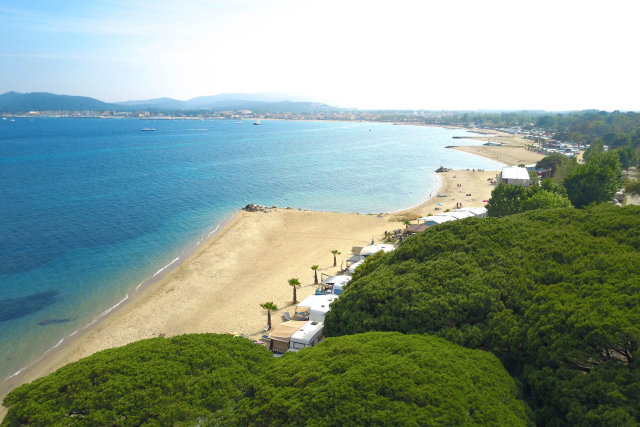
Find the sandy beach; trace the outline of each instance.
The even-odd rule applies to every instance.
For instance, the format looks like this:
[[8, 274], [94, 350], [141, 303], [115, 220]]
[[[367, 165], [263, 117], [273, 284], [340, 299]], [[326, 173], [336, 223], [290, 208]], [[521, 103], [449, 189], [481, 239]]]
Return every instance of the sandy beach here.
[[535, 163], [543, 157], [536, 152], [525, 149], [525, 146], [531, 145], [532, 141], [526, 139], [520, 135], [514, 135], [506, 133], [493, 131], [479, 131], [478, 136], [468, 138], [484, 142], [499, 143], [503, 145], [494, 145], [488, 146], [484, 145], [478, 146], [464, 146], [464, 139], [459, 139], [461, 145], [453, 147], [458, 150], [482, 156], [502, 163], [508, 165], [531, 164]]
[[[438, 174], [442, 182], [441, 188], [422, 204], [405, 211], [380, 215], [348, 214], [277, 208], [267, 212], [241, 212], [183, 263], [160, 280], [131, 297], [129, 301], [88, 329], [51, 352], [18, 375], [0, 384], [0, 397], [18, 385], [51, 373], [60, 367], [104, 349], [120, 346], [140, 339], [200, 332], [227, 333], [259, 338], [266, 323], [266, 313], [258, 305], [271, 300], [281, 309], [272, 316], [275, 324], [281, 322], [282, 311], [293, 310], [292, 289], [287, 282], [290, 278], [298, 277], [302, 285], [298, 290], [299, 301], [314, 292], [312, 264], [319, 264], [319, 273], [334, 274], [344, 260], [351, 256], [353, 247], [367, 246], [373, 236], [377, 243], [383, 240], [384, 232], [405, 227], [401, 221], [456, 208], [457, 202], [466, 207], [483, 206], [493, 189], [488, 180], [496, 177], [497, 171], [456, 170]], [[511, 154], [500, 154], [500, 161], [526, 157], [530, 152], [520, 147], [499, 147]], [[334, 268], [332, 252], [335, 248], [341, 252]], [[473, 153], [485, 155], [483, 151]]]

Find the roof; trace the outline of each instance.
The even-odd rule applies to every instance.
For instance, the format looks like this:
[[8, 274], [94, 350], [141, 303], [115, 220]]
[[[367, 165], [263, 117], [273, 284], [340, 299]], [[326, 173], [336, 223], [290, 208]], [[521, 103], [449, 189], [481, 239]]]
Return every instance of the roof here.
[[502, 179], [521, 180], [529, 180], [530, 178], [527, 169], [516, 166], [507, 166], [502, 169]]
[[327, 306], [336, 299], [339, 297], [336, 295], [328, 294], [326, 295], [311, 295], [305, 298], [302, 302], [298, 303], [298, 307], [309, 307], [312, 309], [324, 306]]
[[288, 341], [295, 332], [307, 322], [305, 321], [295, 321], [290, 321], [284, 322], [279, 325], [275, 326], [271, 333], [269, 334], [269, 338], [281, 341]]
[[466, 207], [464, 208], [460, 208], [455, 210], [454, 212], [469, 212], [476, 216], [485, 214], [489, 211], [484, 207]]
[[408, 227], [405, 231], [411, 233], [419, 233], [425, 231], [428, 227], [428, 225], [424, 224], [413, 224]]
[[359, 254], [362, 256], [367, 256], [371, 255], [380, 251], [389, 252], [393, 251], [394, 249], [393, 245], [385, 244], [373, 244], [375, 245], [371, 245], [363, 247]]
[[345, 275], [338, 275], [336, 276], [330, 276], [322, 280], [322, 284], [340, 284], [345, 283], [351, 280], [351, 276]]
[[462, 219], [476, 216], [474, 214], [470, 212], [460, 211], [453, 211], [448, 214], [456, 219]]
[[425, 223], [427, 223], [431, 222], [435, 224], [441, 224], [445, 222], [456, 220], [456, 218], [451, 216], [447, 214], [440, 214], [438, 215], [437, 215], [425, 217]]
[[317, 333], [323, 329], [323, 323], [321, 322], [310, 321], [305, 323], [302, 327], [295, 331], [291, 337], [291, 339], [300, 342], [308, 343], [311, 339], [315, 337]]

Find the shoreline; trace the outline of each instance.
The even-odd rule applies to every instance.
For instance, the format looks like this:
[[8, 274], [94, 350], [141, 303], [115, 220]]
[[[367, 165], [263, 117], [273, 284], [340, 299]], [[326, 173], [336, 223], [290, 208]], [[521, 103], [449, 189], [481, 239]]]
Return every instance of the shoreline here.
[[[188, 245], [180, 251], [179, 256], [175, 258], [157, 271], [151, 276], [146, 278], [133, 287], [133, 285], [118, 302], [94, 315], [88, 322], [60, 339], [55, 345], [45, 351], [35, 359], [24, 366], [14, 373], [0, 380], [0, 401], [11, 389], [5, 391], [5, 383], [13, 383], [12, 379], [19, 377], [22, 373], [39, 364], [50, 354], [63, 349], [64, 347], [73, 345], [74, 340], [79, 339], [91, 329], [109, 316], [116, 314], [118, 310], [127, 304], [135, 302], [135, 298], [146, 289], [160, 281], [173, 271], [181, 266], [186, 262], [199, 250], [204, 246], [227, 226], [231, 223], [238, 214], [239, 210], [234, 210], [220, 221], [213, 230], [208, 231], [198, 238], [198, 240]], [[0, 404], [0, 421], [2, 420], [3, 408]]]
[[[343, 260], [349, 257], [353, 247], [367, 245], [372, 235], [381, 242], [384, 231], [402, 227], [401, 215], [421, 216], [454, 207], [457, 202], [470, 206], [481, 206], [493, 188], [487, 184], [487, 177], [495, 177], [495, 171], [458, 170], [437, 174], [437, 188], [430, 190], [429, 198], [415, 206], [383, 214], [351, 214], [278, 208], [269, 213], [237, 211], [211, 235], [202, 238], [192, 251], [178, 262], [169, 263], [150, 278], [148, 283], [142, 282], [115, 305], [102, 313], [97, 320], [64, 338], [58, 344], [22, 370], [0, 383], [0, 398], [19, 385], [49, 374], [66, 364], [104, 349], [120, 346], [139, 339], [201, 332], [230, 333], [253, 337], [259, 336], [266, 317], [258, 304], [268, 300], [274, 301], [280, 308], [273, 316], [275, 325], [280, 322], [280, 313], [290, 308], [291, 288], [286, 284], [289, 277], [299, 277], [303, 285], [297, 290], [300, 300], [315, 291], [310, 265], [320, 264], [319, 272], [334, 273], [338, 267], [333, 268], [331, 250], [341, 250]], [[0, 406], [0, 420], [7, 409]], [[437, 197], [440, 192], [448, 194], [446, 198]]]

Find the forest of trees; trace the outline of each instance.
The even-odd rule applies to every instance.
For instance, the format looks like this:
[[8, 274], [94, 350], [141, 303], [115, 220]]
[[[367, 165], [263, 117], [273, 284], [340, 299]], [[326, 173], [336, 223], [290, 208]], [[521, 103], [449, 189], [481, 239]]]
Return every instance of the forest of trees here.
[[326, 316], [325, 331], [327, 337], [374, 331], [398, 331], [409, 334], [433, 334], [467, 347], [492, 351], [512, 374], [522, 382], [526, 400], [535, 411], [535, 421], [539, 424], [619, 425], [636, 424], [640, 418], [640, 366], [637, 355], [640, 333], [640, 208], [604, 205], [592, 208], [534, 210], [502, 218], [470, 219], [439, 225], [409, 239], [395, 251], [366, 262]]
[[197, 334], [168, 338], [155, 338], [100, 352], [64, 367], [52, 374], [16, 389], [5, 398], [4, 404], [10, 408], [2, 425], [318, 425], [444, 424], [449, 425], [531, 425], [532, 415], [525, 402], [518, 398], [519, 388], [495, 356], [485, 351], [467, 349], [440, 338], [420, 335], [406, 336], [396, 332], [374, 333], [328, 339], [317, 346], [276, 358], [263, 346], [259, 346], [244, 338], [225, 335]]

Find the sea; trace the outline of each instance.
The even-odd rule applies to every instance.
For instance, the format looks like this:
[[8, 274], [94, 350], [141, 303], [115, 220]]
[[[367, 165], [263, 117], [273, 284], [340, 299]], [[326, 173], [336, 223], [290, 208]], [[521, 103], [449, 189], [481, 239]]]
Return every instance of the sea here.
[[[472, 135], [463, 130], [375, 123], [263, 120], [259, 127], [249, 120], [157, 120], [77, 118], [16, 118], [0, 121], [0, 380], [10, 378], [57, 346], [110, 313], [143, 286], [153, 286], [154, 281], [178, 265], [247, 203], [327, 211], [371, 213], [390, 212], [413, 206], [435, 194], [438, 184], [435, 169], [442, 165], [450, 168], [498, 170], [500, 163], [444, 147], [459, 142], [451, 136]], [[481, 144], [472, 140], [463, 140], [466, 145]]]

